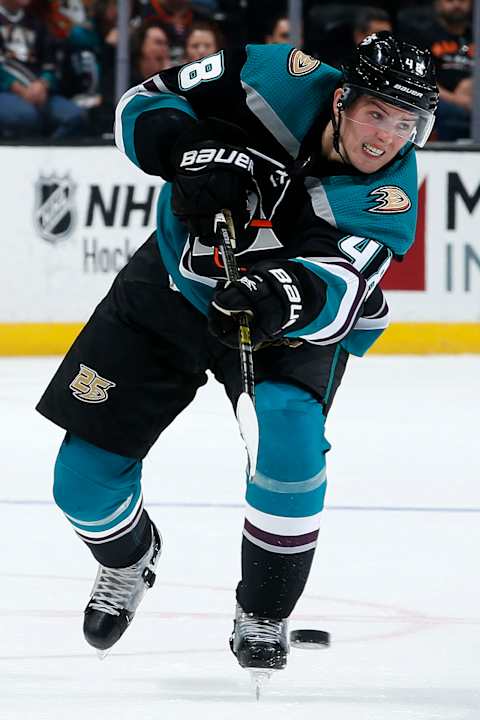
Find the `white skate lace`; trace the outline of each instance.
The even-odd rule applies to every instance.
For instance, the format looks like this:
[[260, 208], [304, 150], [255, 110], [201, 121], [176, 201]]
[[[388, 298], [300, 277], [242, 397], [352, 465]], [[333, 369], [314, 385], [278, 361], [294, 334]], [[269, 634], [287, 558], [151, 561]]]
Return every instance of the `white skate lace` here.
[[259, 641], [274, 644], [281, 642], [283, 631], [283, 620], [276, 620], [256, 617], [245, 613], [241, 617], [237, 622], [239, 636], [249, 641]]
[[126, 568], [111, 568], [100, 566], [94, 587], [91, 599], [88, 604], [89, 608], [97, 610], [113, 615], [118, 616], [121, 610], [125, 609], [132, 594], [142, 576], [142, 572], [145, 566], [145, 562], [138, 563]]

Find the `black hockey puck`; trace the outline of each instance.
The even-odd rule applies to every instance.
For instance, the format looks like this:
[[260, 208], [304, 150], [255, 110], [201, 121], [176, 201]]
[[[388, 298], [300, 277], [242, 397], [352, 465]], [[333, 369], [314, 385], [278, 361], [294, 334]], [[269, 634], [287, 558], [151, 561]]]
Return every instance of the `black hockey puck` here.
[[310, 629], [301, 629], [297, 630], [290, 631], [290, 644], [295, 647], [306, 649], [317, 649], [327, 647], [330, 645], [330, 634], [325, 631]]

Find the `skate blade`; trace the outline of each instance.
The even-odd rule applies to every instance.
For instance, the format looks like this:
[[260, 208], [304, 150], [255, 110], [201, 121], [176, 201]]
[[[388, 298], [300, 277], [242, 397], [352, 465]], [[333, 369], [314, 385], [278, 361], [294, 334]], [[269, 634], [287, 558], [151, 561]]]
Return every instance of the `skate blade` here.
[[262, 669], [249, 669], [251, 681], [254, 688], [257, 702], [259, 701], [263, 690], [265, 686], [268, 682], [271, 677], [273, 670]]
[[110, 649], [103, 650], [97, 649], [96, 648], [96, 652], [97, 658], [101, 661], [102, 661], [106, 658], [110, 651]]

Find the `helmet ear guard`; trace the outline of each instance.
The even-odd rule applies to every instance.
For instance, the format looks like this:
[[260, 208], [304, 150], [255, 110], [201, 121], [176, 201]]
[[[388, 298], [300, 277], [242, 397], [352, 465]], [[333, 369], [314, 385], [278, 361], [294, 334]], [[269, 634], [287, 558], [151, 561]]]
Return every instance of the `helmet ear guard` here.
[[342, 93], [336, 102], [335, 106], [338, 112], [342, 112], [346, 110], [348, 106], [351, 102], [350, 97], [351, 93], [351, 89], [347, 86], [341, 87]]
[[355, 89], [348, 85], [343, 85], [342, 89], [342, 93], [337, 101], [336, 105], [337, 109], [341, 112], [346, 110], [353, 102], [357, 98], [359, 93]]

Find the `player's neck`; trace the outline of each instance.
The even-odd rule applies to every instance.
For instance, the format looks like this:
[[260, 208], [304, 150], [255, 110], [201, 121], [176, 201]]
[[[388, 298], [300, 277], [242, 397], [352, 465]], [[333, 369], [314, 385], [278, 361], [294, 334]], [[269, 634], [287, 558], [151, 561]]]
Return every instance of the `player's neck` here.
[[345, 162], [342, 156], [337, 151], [334, 146], [334, 132], [333, 123], [330, 121], [326, 126], [322, 134], [321, 149], [321, 154], [324, 159], [330, 162]]

